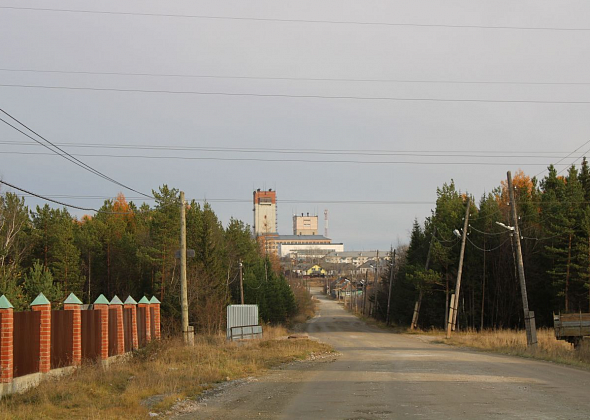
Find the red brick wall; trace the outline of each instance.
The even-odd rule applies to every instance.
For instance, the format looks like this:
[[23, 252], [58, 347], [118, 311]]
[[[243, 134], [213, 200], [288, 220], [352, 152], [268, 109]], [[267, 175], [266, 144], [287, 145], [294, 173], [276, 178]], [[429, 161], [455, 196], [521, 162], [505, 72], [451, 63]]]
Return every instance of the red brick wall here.
[[118, 354], [120, 355], [125, 353], [124, 338], [123, 314], [123, 305], [119, 304], [120, 305], [116, 305], [117, 312], [117, 346]]
[[72, 364], [76, 366], [81, 364], [82, 356], [81, 339], [82, 335], [81, 328], [81, 306], [78, 304], [64, 304], [64, 310], [69, 310], [73, 311], [73, 341], [72, 350], [73, 348], [72, 357]]
[[0, 383], [7, 383], [12, 381], [13, 375], [13, 308], [0, 310]]
[[94, 309], [101, 311], [101, 360], [107, 360], [108, 358], [109, 341], [108, 332], [108, 323], [109, 309], [109, 305], [103, 304], [94, 304]]
[[39, 305], [32, 306], [32, 310], [35, 311], [41, 312], [40, 331], [40, 351], [39, 372], [46, 373], [50, 371], [51, 367], [51, 304]]
[[155, 337], [158, 341], [161, 337], [161, 333], [160, 314], [160, 304], [151, 304], [151, 305], [154, 310], [155, 333]]

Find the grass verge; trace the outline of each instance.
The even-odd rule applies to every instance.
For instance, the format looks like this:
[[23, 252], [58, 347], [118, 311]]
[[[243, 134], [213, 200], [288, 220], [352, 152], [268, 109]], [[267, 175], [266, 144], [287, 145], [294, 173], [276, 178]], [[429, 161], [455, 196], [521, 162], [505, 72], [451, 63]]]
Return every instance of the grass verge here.
[[221, 382], [260, 374], [269, 368], [295, 360], [304, 360], [313, 355], [332, 351], [328, 345], [304, 339], [290, 340], [277, 338], [288, 334], [282, 327], [266, 327], [265, 339], [238, 343], [227, 342], [223, 336], [196, 336], [195, 348], [184, 347], [178, 338], [156, 342], [135, 353], [130, 361], [112, 365], [106, 370], [98, 365], [85, 365], [70, 376], [45, 382], [24, 394], [5, 397], [0, 401], [0, 419], [67, 419], [78, 418], [99, 419], [146, 418], [150, 412], [162, 412], [168, 410], [178, 401], [196, 398], [203, 391]]
[[423, 334], [437, 337], [436, 342], [456, 346], [460, 346], [504, 354], [538, 359], [590, 369], [590, 344], [587, 340], [577, 349], [565, 341], [556, 340], [553, 329], [543, 328], [537, 330], [537, 338], [538, 344], [535, 350], [527, 348], [525, 331], [509, 330], [493, 330], [457, 332], [453, 332], [450, 339], [445, 339], [445, 333], [439, 330], [427, 331], [413, 331], [412, 334]]

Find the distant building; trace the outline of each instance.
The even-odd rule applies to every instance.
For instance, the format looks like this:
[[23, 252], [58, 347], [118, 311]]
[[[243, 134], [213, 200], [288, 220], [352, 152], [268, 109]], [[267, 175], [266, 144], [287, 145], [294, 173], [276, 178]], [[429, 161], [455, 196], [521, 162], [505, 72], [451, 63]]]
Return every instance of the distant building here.
[[301, 216], [297, 215], [293, 215], [293, 235], [318, 235], [318, 216], [310, 216], [308, 212], [306, 216], [302, 213]]
[[266, 254], [272, 254], [297, 260], [320, 259], [324, 258], [327, 254], [344, 251], [344, 245], [340, 243], [332, 243], [331, 239], [318, 234], [318, 216], [313, 216], [301, 214], [293, 216], [293, 235], [279, 235], [277, 225], [277, 205], [276, 192], [271, 189], [267, 190], [256, 189], [253, 193], [253, 210], [254, 214], [253, 233], [257, 240], [261, 249]]
[[277, 229], [276, 192], [271, 189], [267, 191], [262, 191], [259, 189], [253, 192], [253, 208], [254, 216], [253, 231], [255, 236], [274, 234], [276, 235]]
[[327, 254], [344, 250], [344, 245], [341, 243], [332, 243], [330, 239], [320, 235], [270, 235], [266, 237], [267, 249], [281, 257], [289, 257], [298, 259], [319, 258], [324, 258]]
[[[325, 262], [329, 263], [340, 264], [352, 264], [357, 267], [359, 267], [364, 264], [371, 260], [377, 260], [377, 251], [345, 251], [343, 252], [335, 252], [328, 254], [325, 258]], [[389, 259], [389, 251], [379, 251], [379, 260], [381, 261]]]

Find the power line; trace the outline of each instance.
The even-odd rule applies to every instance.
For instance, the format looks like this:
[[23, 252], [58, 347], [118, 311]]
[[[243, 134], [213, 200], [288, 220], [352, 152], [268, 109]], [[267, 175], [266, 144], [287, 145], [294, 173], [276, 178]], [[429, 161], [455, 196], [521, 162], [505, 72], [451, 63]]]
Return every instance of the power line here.
[[13, 68], [0, 68], [0, 71], [9, 72], [35, 73], [54, 74], [83, 75], [123, 76], [136, 77], [157, 77], [180, 78], [214, 79], [229, 80], [260, 80], [283, 81], [323, 81], [332, 82], [387, 83], [431, 84], [464, 84], [471, 85], [475, 84], [504, 85], [537, 85], [560, 86], [581, 86], [590, 85], [590, 82], [540, 82], [518, 81], [476, 80], [453, 80], [405, 79], [360, 78], [296, 77], [250, 76], [239, 76], [203, 75], [191, 74], [161, 73], [121, 72], [74, 71], [66, 70], [19, 69]]
[[4, 120], [0, 118], [0, 120], [17, 131], [50, 150], [54, 153], [60, 156], [82, 168], [102, 178], [122, 187], [139, 194], [148, 198], [154, 198], [150, 195], [145, 194], [117, 181], [112, 178], [93, 168], [75, 157], [59, 147], [20, 121], [0, 107], [0, 111], [27, 130], [43, 140], [57, 150], [52, 149], [45, 144]]
[[[370, 161], [362, 160], [340, 159], [329, 160], [294, 158], [285, 159], [273, 158], [247, 158], [188, 156], [177, 156], [129, 155], [101, 154], [86, 154], [80, 153], [72, 156], [89, 157], [126, 158], [131, 158], [163, 160], [168, 159], [177, 160], [230, 161], [261, 162], [293, 163], [342, 164], [386, 165], [400, 165], [404, 164], [415, 165], [468, 165], [491, 166], [509, 166], [514, 165], [521, 166], [542, 166], [547, 165], [544, 163], [530, 163], [498, 162], [480, 162], [466, 161], [460, 162], [456, 161], [452, 162], [428, 161], [408, 161], [378, 160]], [[0, 154], [29, 155], [53, 155], [49, 153], [35, 152], [0, 151]]]
[[581, 159], [587, 155], [590, 151], [590, 149], [587, 150], [587, 151], [582, 154], [582, 156], [577, 157], [569, 166], [565, 166], [562, 170], [558, 172], [558, 175], [562, 173], [569, 168], [575, 165], [578, 160]]
[[470, 225], [469, 224], [469, 228], [474, 230], [477, 232], [487, 236], [492, 236], [503, 235], [507, 233], [508, 231], [505, 230], [501, 232], [488, 232], [482, 231]]
[[76, 13], [110, 15], [154, 17], [181, 18], [221, 20], [246, 21], [290, 23], [322, 24], [345, 25], [374, 26], [397, 27], [423, 27], [438, 28], [461, 29], [479, 29], [502, 30], [570, 31], [589, 31], [590, 28], [541, 27], [508, 26], [476, 25], [431, 24], [358, 21], [317, 20], [307, 19], [294, 19], [272, 18], [229, 16], [199, 15], [191, 14], [150, 13], [144, 12], [130, 12], [95, 10], [73, 9], [63, 9], [30, 7], [0, 6], [0, 9], [35, 11], [67, 13]]
[[[589, 143], [590, 143], [590, 140], [588, 140], [572, 152], [565, 156], [555, 163], [554, 166], [558, 164], [569, 157], [575, 153], [580, 149]], [[546, 169], [543, 170], [534, 176], [537, 177], [548, 169], [544, 168]], [[568, 167], [567, 165], [566, 168]]]
[[305, 95], [283, 94], [244, 93], [232, 92], [215, 92], [193, 91], [140, 89], [124, 88], [108, 88], [63, 86], [33, 85], [21, 84], [0, 84], [0, 87], [9, 87], [56, 90], [90, 91], [105, 92], [134, 93], [145, 93], [187, 95], [219, 96], [236, 97], [284, 98], [321, 99], [357, 100], [368, 101], [390, 101], [413, 102], [443, 102], [466, 103], [504, 103], [527, 104], [571, 104], [575, 105], [590, 104], [590, 101], [568, 101], [546, 100], [500, 100], [471, 98], [465, 99], [441, 98], [384, 97], [353, 96], [351, 95]]
[[[277, 154], [303, 154], [326, 155], [348, 155], [371, 156], [382, 156], [386, 155], [395, 156], [445, 157], [493, 158], [541, 158], [545, 159], [556, 158], [560, 156], [547, 156], [546, 153], [560, 153], [558, 152], [529, 152], [532, 154], [519, 154], [524, 152], [517, 152], [513, 155], [507, 154], [497, 154], [497, 151], [474, 152], [464, 151], [438, 151], [434, 150], [426, 151], [369, 150], [337, 149], [304, 149], [270, 148], [224, 147], [192, 146], [176, 146], [113, 144], [81, 143], [73, 143], [54, 143], [72, 148], [122, 149], [139, 150], [174, 151], [190, 151], [236, 153]], [[37, 143], [22, 141], [4, 141], [0, 140], [0, 144], [26, 146], [37, 145]]]
[[490, 249], [486, 249], [478, 246], [474, 244], [468, 236], [467, 235], [467, 240], [472, 246], [481, 251], [487, 252], [491, 252], [496, 250], [502, 247], [509, 241], [510, 241], [510, 237], [499, 245], [495, 247]]
[[90, 211], [99, 213], [114, 214], [130, 214], [134, 212], [113, 212], [100, 210], [92, 208], [87, 208], [74, 205], [55, 200], [32, 192], [16, 186], [0, 179], [0, 183], [5, 185], [16, 190], [23, 192], [31, 196], [47, 201], [67, 207], [85, 211]]

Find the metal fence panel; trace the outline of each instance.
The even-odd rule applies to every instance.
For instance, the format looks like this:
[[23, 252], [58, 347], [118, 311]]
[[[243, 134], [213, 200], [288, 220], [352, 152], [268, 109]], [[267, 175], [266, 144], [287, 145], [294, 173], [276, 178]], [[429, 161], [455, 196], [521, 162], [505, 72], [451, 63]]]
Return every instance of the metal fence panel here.
[[108, 325], [108, 356], [110, 357], [118, 354], [118, 333], [117, 312], [117, 308], [109, 308]]
[[228, 305], [227, 310], [227, 331], [226, 329], [227, 338], [231, 338], [232, 332], [232, 328], [237, 327], [242, 327], [250, 325], [258, 325], [258, 305]]
[[132, 351], [133, 341], [133, 308], [123, 308], [123, 316], [124, 338], [124, 352], [128, 352]]
[[231, 334], [232, 328], [236, 327], [258, 325], [259, 318], [258, 317], [258, 305], [229, 305], [227, 308], [227, 337], [230, 338]]
[[82, 310], [81, 313], [82, 347], [82, 355], [83, 359], [94, 360], [100, 358], [101, 348], [101, 311], [97, 310]]
[[14, 354], [13, 359], [13, 377], [18, 377], [39, 371], [40, 345], [40, 332], [41, 312], [26, 311], [28, 312], [13, 312], [13, 318], [14, 322], [13, 335]]
[[147, 344], [146, 327], [146, 321], [145, 323], [146, 315], [146, 307], [137, 307], [137, 323], [138, 339], [138, 343], [139, 347], [145, 346]]
[[51, 311], [51, 369], [59, 368], [72, 365], [73, 357], [73, 319], [74, 311], [59, 310], [61, 311]]

